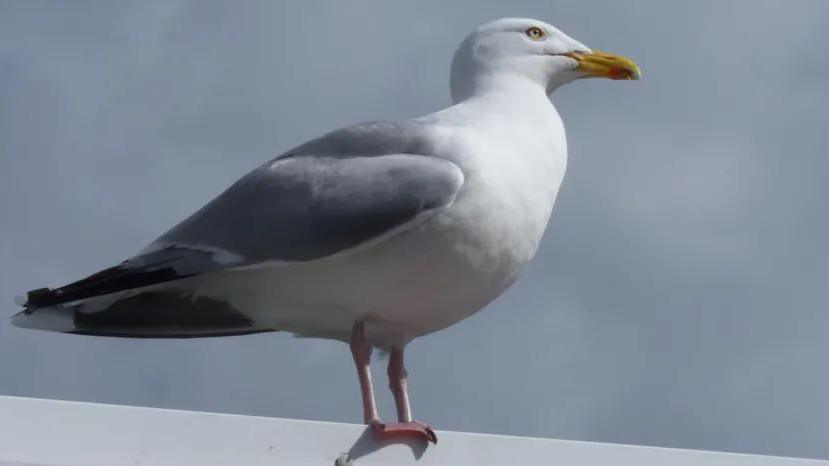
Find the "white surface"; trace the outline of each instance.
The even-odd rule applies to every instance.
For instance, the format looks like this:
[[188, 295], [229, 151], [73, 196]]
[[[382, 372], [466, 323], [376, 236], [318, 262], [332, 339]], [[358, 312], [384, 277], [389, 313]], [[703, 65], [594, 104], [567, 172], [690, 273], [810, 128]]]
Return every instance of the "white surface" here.
[[587, 465], [621, 464], [634, 466], [699, 465], [711, 466], [718, 465], [761, 466], [829, 465], [824, 461], [607, 444], [448, 432], [438, 432], [439, 444], [425, 448], [418, 443], [378, 446], [364, 435], [364, 426], [355, 425], [96, 404], [0, 396], [0, 466], [22, 465], [99, 466], [221, 465], [246, 466], [273, 465], [334, 465], [338, 458], [350, 451], [353, 465], [502, 465], [518, 461], [522, 464]]

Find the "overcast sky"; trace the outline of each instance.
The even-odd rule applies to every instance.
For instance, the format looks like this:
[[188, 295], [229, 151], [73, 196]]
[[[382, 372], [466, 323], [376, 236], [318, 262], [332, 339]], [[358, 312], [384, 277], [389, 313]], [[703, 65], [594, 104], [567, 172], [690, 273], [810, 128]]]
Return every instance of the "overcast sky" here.
[[[5, 317], [14, 314], [13, 296], [29, 288], [62, 284], [124, 259], [269, 157], [331, 129], [362, 121], [414, 117], [449, 105], [448, 66], [456, 45], [475, 25], [504, 16], [534, 17], [552, 23], [588, 46], [627, 55], [639, 62], [645, 78], [640, 82], [582, 81], [560, 88], [552, 97], [566, 124], [570, 149], [569, 171], [540, 251], [517, 284], [481, 313], [448, 329], [415, 341], [407, 350], [414, 414], [439, 429], [829, 458], [829, 271], [829, 183], [829, 41], [829, 1], [606, 1], [222, 2], [164, 0], [133, 2], [52, 2], [0, 0], [0, 300]], [[0, 324], [0, 393], [5, 394], [349, 422], [361, 418], [358, 388], [347, 346], [334, 342], [295, 339], [285, 334], [179, 341], [125, 340], [42, 333], [14, 328]], [[394, 410], [385, 389], [383, 361], [377, 361], [382, 411], [390, 419]]]

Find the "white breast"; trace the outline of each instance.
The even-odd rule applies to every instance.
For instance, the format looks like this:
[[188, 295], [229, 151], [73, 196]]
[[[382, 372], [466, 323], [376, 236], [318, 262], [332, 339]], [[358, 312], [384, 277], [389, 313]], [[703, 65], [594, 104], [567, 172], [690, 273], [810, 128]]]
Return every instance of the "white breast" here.
[[463, 109], [470, 124], [465, 131], [455, 131], [456, 138], [446, 154], [460, 165], [465, 174], [464, 188], [449, 213], [462, 232], [472, 257], [478, 256], [482, 267], [491, 269], [496, 267], [504, 269], [502, 273], [515, 274], [534, 255], [546, 226], [566, 169], [567, 155], [566, 140], [562, 123], [558, 113], [545, 96], [543, 100], [531, 99], [510, 105], [483, 101]]

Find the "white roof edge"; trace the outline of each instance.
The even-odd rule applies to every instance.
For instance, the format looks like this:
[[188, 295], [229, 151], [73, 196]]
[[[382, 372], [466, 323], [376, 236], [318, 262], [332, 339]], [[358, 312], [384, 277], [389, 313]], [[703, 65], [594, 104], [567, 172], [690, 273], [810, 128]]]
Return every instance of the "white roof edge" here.
[[141, 465], [145, 466], [232, 465], [258, 466], [284, 464], [300, 466], [313, 465], [354, 465], [499, 465], [519, 460], [522, 464], [549, 464], [574, 466], [601, 465], [662, 466], [668, 464], [682, 466], [721, 466], [739, 464], [743, 466], [829, 466], [827, 461], [678, 449], [442, 431], [438, 432], [439, 444], [426, 447], [416, 442], [405, 444], [377, 445], [360, 425], [187, 411], [4, 396], [0, 396], [0, 465], [97, 466]]

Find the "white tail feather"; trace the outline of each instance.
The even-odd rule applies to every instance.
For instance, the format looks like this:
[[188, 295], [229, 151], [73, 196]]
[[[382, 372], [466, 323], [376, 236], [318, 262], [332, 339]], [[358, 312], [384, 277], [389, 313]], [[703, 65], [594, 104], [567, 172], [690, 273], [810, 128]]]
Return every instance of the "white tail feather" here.
[[40, 309], [32, 313], [24, 312], [20, 312], [12, 317], [12, 325], [17, 326], [15, 327], [61, 332], [67, 332], [75, 329], [72, 313], [53, 307]]

